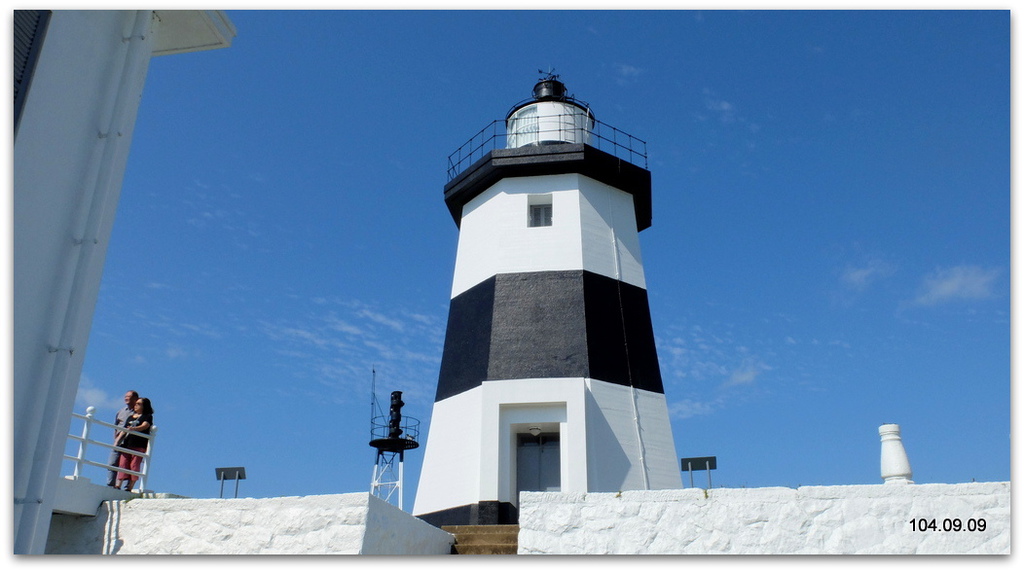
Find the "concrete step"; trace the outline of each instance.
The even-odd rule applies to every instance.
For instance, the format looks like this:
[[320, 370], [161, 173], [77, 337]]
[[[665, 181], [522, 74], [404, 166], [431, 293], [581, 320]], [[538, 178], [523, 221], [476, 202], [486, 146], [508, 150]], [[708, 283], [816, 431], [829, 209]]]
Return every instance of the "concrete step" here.
[[472, 545], [457, 545], [453, 546], [453, 553], [463, 555], [515, 555], [518, 551], [517, 545], [511, 545], [503, 544], [499, 545], [485, 544], [476, 544]]
[[515, 525], [464, 525], [460, 526], [445, 526], [441, 528], [455, 535], [458, 541], [463, 544], [517, 544], [519, 528]]
[[452, 549], [453, 554], [475, 554], [479, 555], [488, 554], [517, 554], [519, 525], [458, 525], [456, 526], [442, 526], [442, 529], [454, 535], [456, 539]]

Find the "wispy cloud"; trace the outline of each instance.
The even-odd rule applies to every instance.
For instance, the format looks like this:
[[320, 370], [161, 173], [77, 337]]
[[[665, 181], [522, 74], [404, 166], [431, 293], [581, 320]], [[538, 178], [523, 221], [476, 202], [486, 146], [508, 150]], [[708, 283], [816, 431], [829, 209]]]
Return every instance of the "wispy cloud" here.
[[76, 412], [84, 411], [86, 407], [94, 406], [102, 410], [106, 410], [111, 409], [115, 410], [120, 409], [123, 405], [123, 393], [113, 395], [102, 389], [97, 387], [89, 377], [82, 373], [75, 399], [75, 408]]
[[880, 259], [872, 259], [865, 263], [857, 266], [851, 265], [846, 266], [840, 277], [841, 284], [848, 289], [859, 292], [862, 292], [878, 280], [894, 275], [897, 269], [896, 265]]
[[403, 332], [405, 329], [405, 325], [402, 321], [384, 315], [378, 312], [364, 308], [357, 313], [356, 315], [363, 318], [366, 318], [373, 322], [390, 328], [398, 332]]
[[246, 211], [246, 192], [240, 192], [231, 185], [217, 192], [205, 192], [211, 187], [197, 182], [194, 188], [182, 188], [182, 198], [176, 208], [184, 218], [185, 223], [204, 235], [214, 244], [228, 243], [243, 251], [257, 250], [266, 251], [275, 247], [262, 240], [266, 232], [266, 217]]
[[996, 279], [1001, 275], [1001, 269], [987, 269], [969, 264], [948, 268], [939, 268], [924, 278], [917, 297], [913, 300], [913, 304], [920, 306], [933, 306], [957, 300], [976, 300], [994, 297], [994, 288]]
[[364, 330], [334, 316], [328, 316], [326, 319], [328, 327], [333, 330], [355, 336], [362, 335]]
[[190, 355], [188, 351], [182, 347], [178, 345], [169, 345], [164, 352], [166, 356], [171, 359], [178, 359], [187, 357]]
[[771, 367], [765, 364], [755, 357], [748, 357], [742, 360], [740, 365], [732, 369], [727, 380], [722, 384], [722, 388], [726, 388], [740, 386], [747, 386], [752, 385], [761, 374], [772, 369]]
[[629, 64], [615, 64], [616, 81], [621, 85], [635, 82], [643, 73], [643, 69]]
[[202, 335], [210, 338], [217, 339], [222, 338], [222, 334], [212, 326], [208, 324], [194, 324], [182, 322], [178, 324], [178, 327], [193, 333]]
[[773, 369], [762, 357], [763, 352], [754, 351], [747, 345], [737, 344], [731, 331], [710, 331], [698, 325], [692, 325], [682, 334], [658, 340], [658, 349], [666, 381], [678, 383], [686, 380], [687, 389], [707, 391], [712, 388], [719, 390], [753, 385], [760, 375]]
[[321, 349], [329, 347], [336, 346], [335, 341], [329, 337], [325, 336], [318, 332], [303, 328], [289, 326], [271, 327], [267, 324], [265, 324], [264, 332], [268, 334], [272, 339], [296, 342], [301, 345], [308, 344]]
[[759, 145], [763, 121], [749, 118], [742, 113], [741, 106], [734, 101], [720, 97], [709, 88], [705, 88], [702, 92], [703, 98], [703, 109], [695, 114], [696, 120], [700, 122], [716, 122], [722, 126], [721, 137], [737, 136], [742, 138], [741, 144], [748, 150], [756, 149]]
[[703, 90], [704, 100], [704, 108], [721, 122], [726, 124], [735, 123], [739, 120], [737, 113], [738, 113], [736, 106], [732, 103], [716, 96], [708, 89]]
[[669, 403], [669, 416], [678, 419], [687, 419], [693, 417], [709, 415], [717, 410], [721, 405], [721, 400], [706, 402], [698, 401], [690, 399], [685, 399]]
[[394, 380], [400, 380], [405, 390], [411, 390], [411, 394], [431, 397], [440, 361], [443, 320], [425, 313], [391, 308], [382, 309], [363, 302], [319, 298], [309, 302], [318, 307], [314, 312], [294, 314], [292, 318], [275, 322], [263, 321], [259, 330], [268, 338], [278, 343], [275, 351], [283, 358], [299, 358], [286, 363], [296, 377], [315, 380], [326, 387], [337, 389], [336, 398], [347, 399], [352, 389], [366, 384], [370, 366], [376, 366], [378, 371], [387, 370]]

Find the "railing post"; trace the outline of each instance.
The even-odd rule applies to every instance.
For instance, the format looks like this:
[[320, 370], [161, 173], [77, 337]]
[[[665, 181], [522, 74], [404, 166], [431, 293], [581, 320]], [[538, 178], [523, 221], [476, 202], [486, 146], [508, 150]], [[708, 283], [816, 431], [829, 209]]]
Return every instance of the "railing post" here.
[[82, 436], [82, 441], [80, 442], [79, 449], [74, 468], [73, 476], [76, 480], [80, 478], [82, 463], [85, 458], [86, 449], [91, 427], [92, 420], [96, 408], [90, 405], [86, 410], [86, 418], [83, 429]]
[[142, 473], [139, 478], [139, 492], [146, 492], [146, 484], [150, 467], [150, 461], [153, 449], [153, 445], [158, 428], [154, 426], [150, 430], [149, 437], [147, 441], [147, 447], [145, 456], [143, 458], [142, 464], [140, 472]]

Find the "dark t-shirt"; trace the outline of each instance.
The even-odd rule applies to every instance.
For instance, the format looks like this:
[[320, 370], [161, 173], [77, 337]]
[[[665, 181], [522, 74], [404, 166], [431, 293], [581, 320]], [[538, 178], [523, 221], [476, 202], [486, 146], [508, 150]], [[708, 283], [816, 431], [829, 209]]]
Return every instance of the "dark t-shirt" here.
[[[127, 420], [125, 425], [128, 429], [135, 430], [136, 427], [146, 422], [150, 425], [145, 429], [138, 432], [149, 434], [153, 421], [153, 416], [150, 414], [141, 414], [138, 418], [130, 417]], [[132, 434], [128, 434], [125, 438], [122, 446], [128, 448], [139, 449], [143, 449], [147, 447], [148, 441], [146, 438]]]

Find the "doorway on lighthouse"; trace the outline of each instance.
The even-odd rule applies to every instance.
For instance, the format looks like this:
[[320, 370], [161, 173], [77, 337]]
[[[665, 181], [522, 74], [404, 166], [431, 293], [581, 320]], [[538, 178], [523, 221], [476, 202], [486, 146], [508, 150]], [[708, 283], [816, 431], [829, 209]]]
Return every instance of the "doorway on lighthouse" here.
[[521, 433], [517, 435], [516, 459], [516, 499], [521, 491], [552, 491], [556, 492], [561, 490], [561, 455], [559, 433], [544, 432], [535, 435], [530, 433]]

